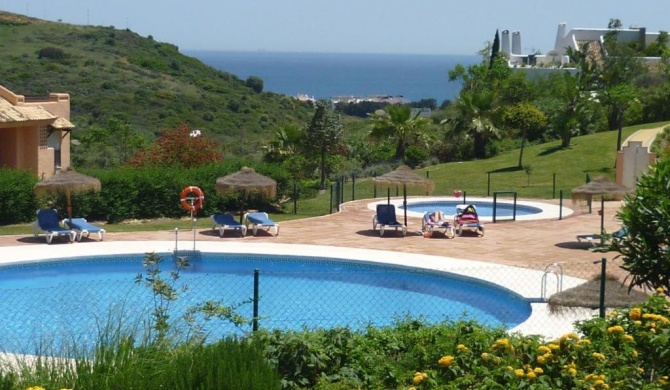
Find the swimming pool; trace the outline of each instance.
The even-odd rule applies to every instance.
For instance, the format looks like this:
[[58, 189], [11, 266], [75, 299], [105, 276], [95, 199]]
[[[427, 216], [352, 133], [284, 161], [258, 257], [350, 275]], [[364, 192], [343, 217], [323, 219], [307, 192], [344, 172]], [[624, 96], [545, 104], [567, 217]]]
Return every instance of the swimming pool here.
[[[422, 217], [424, 213], [439, 210], [449, 217], [455, 214], [457, 205], [468, 204], [472, 204], [476, 206], [480, 219], [484, 221], [492, 221], [493, 213], [493, 198], [472, 197], [468, 197], [464, 203], [462, 198], [448, 197], [423, 197], [419, 198], [411, 198], [407, 200], [407, 212], [408, 216], [417, 217]], [[558, 219], [560, 214], [564, 217], [572, 214], [574, 212], [569, 208], [542, 202], [528, 201], [517, 200], [516, 209], [516, 220]], [[502, 198], [497, 200], [496, 209], [496, 219], [511, 219], [513, 214], [514, 205], [512, 200]], [[403, 208], [402, 201], [395, 199], [390, 202], [395, 204], [398, 209], [398, 213], [403, 213]], [[377, 203], [386, 203], [387, 201], [376, 202], [372, 203], [368, 207], [374, 210]]]
[[[183, 313], [188, 306], [208, 300], [223, 300], [223, 304], [236, 304], [253, 296], [253, 269], [260, 269], [260, 327], [268, 329], [298, 329], [303, 325], [325, 327], [348, 325], [356, 328], [367, 324], [386, 325], [403, 316], [423, 317], [432, 322], [439, 322], [447, 319], [474, 318], [486, 325], [514, 327], [531, 315], [530, 304], [519, 295], [490, 283], [432, 270], [377, 264], [330, 257], [285, 255], [201, 253], [193, 258], [191, 267], [183, 271], [180, 283], [189, 287], [172, 306], [173, 318]], [[135, 276], [143, 271], [141, 254], [123, 254], [33, 262], [21, 262], [0, 267], [1, 319], [0, 345], [8, 352], [31, 352], [35, 341], [47, 338], [73, 340], [82, 345], [94, 341], [97, 329], [103, 325], [108, 316], [122, 316], [130, 326], [139, 324], [152, 311], [151, 296], [148, 288], [134, 283]], [[210, 329], [213, 338], [236, 332], [236, 328], [224, 323]], [[251, 305], [241, 305], [238, 312], [249, 319], [252, 315]], [[165, 252], [166, 261], [161, 267], [164, 271], [172, 262], [172, 255]]]

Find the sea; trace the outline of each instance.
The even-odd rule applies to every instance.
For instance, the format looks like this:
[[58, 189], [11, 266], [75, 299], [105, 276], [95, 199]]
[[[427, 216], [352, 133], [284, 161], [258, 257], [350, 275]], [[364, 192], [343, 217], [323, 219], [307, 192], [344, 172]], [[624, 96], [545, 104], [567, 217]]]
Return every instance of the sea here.
[[268, 91], [291, 96], [305, 95], [315, 99], [326, 99], [349, 96], [363, 97], [379, 95], [401, 97], [414, 102], [424, 99], [435, 99], [439, 106], [446, 99], [453, 101], [460, 91], [461, 85], [459, 81], [450, 82], [448, 72], [459, 64], [466, 66], [480, 62], [482, 57], [462, 55], [371, 54], [315, 53], [301, 53], [254, 51], [183, 51], [184, 54], [194, 57], [215, 68], [235, 75], [244, 81], [250, 76], [257, 76], [264, 81], [264, 91]]

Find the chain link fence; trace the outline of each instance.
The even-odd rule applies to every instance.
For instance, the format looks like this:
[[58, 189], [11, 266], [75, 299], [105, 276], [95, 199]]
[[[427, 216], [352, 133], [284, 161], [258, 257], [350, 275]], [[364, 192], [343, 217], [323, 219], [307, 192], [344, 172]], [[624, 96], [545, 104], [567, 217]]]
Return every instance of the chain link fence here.
[[[172, 302], [158, 300], [146, 283], [138, 283], [126, 272], [116, 274], [110, 265], [103, 280], [95, 271], [75, 278], [61, 275], [56, 283], [48, 271], [34, 271], [30, 284], [12, 288], [5, 280], [0, 285], [0, 321], [3, 331], [0, 335], [0, 347], [7, 352], [34, 353], [50, 348], [58, 349], [68, 345], [92, 345], [105, 335], [115, 334], [120, 331], [143, 332], [148, 329], [152, 314], [157, 307], [167, 307], [178, 334], [188, 335], [191, 330], [178, 320], [191, 307], [206, 301], [216, 301], [233, 308], [250, 322], [240, 328], [227, 321], [206, 321], [198, 317], [210, 339], [251, 332], [254, 318], [260, 329], [293, 329], [344, 326], [360, 329], [370, 326], [385, 326], [405, 317], [421, 318], [434, 323], [471, 318], [490, 326], [503, 326], [512, 331], [556, 337], [573, 329], [572, 322], [598, 316], [601, 301], [606, 308], [626, 305], [644, 299], [644, 294], [636, 291], [631, 295], [622, 283], [625, 277], [617, 261], [609, 261], [604, 271], [602, 262], [590, 262], [521, 267], [498, 265], [436, 267], [432, 270], [391, 266], [383, 266], [325, 259], [314, 264], [283, 259], [281, 267], [256, 256], [251, 267], [245, 262], [232, 262], [213, 268], [198, 258], [191, 260], [192, 265], [181, 271], [176, 283], [178, 298]], [[603, 290], [599, 279], [602, 274], [607, 275]], [[605, 291], [605, 301], [601, 300], [601, 291]]]

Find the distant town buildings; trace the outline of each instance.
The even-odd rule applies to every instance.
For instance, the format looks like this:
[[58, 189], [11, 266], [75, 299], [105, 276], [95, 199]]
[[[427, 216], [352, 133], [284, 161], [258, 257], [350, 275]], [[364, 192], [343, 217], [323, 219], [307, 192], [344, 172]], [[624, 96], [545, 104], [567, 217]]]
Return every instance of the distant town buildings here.
[[[333, 104], [342, 103], [350, 103], [373, 102], [391, 104], [406, 104], [412, 102], [400, 95], [395, 96], [387, 95], [372, 95], [364, 96], [344, 95], [342, 96], [334, 96], [329, 99]], [[303, 93], [296, 95], [296, 99], [302, 101], [309, 101], [314, 102], [317, 100], [313, 97]]]

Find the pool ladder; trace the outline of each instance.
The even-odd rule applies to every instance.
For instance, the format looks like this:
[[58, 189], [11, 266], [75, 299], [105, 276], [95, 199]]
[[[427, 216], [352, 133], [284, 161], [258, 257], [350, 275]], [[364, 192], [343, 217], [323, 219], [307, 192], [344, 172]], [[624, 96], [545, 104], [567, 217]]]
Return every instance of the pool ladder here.
[[542, 301], [547, 301], [547, 293], [548, 275], [554, 275], [556, 278], [556, 287], [557, 293], [562, 292], [563, 288], [563, 269], [561, 265], [557, 263], [549, 264], [545, 269], [542, 277], [541, 292], [541, 297]]

